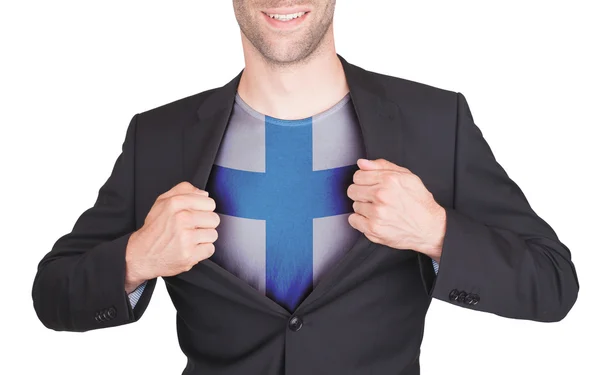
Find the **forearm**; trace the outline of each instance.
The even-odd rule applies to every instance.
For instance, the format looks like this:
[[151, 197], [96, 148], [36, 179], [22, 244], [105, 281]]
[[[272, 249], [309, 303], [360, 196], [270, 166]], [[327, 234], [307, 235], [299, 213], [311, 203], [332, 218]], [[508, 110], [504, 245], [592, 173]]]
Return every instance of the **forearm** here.
[[147, 297], [143, 299], [144, 303], [137, 306], [137, 316], [133, 313], [126, 290], [132, 286], [125, 286], [126, 272], [126, 251], [130, 239], [136, 228], [134, 213], [134, 163], [137, 116], [133, 116], [127, 130], [121, 153], [116, 160], [111, 174], [100, 188], [95, 204], [80, 215], [71, 232], [58, 239], [50, 251], [40, 260], [31, 291], [34, 308], [39, 319], [48, 328], [61, 331], [84, 331], [123, 324], [139, 319], [147, 305], [157, 279], [152, 279], [145, 288]]
[[[111, 325], [118, 325], [126, 323], [130, 320], [130, 310], [124, 288], [124, 252], [130, 234], [126, 234], [112, 241], [102, 243], [79, 254], [56, 257], [48, 256], [41, 262], [33, 284], [32, 295], [36, 312], [40, 320], [46, 327], [59, 331], [85, 331]], [[111, 309], [109, 319], [96, 318]], [[63, 242], [59, 240], [54, 250], [59, 251]], [[69, 243], [73, 246], [73, 239]]]
[[[523, 236], [505, 229], [498, 228], [479, 223], [453, 210], [448, 210], [447, 232], [444, 242], [439, 271], [432, 292], [433, 297], [444, 300], [477, 310], [485, 311], [506, 317], [542, 321], [557, 321], [563, 319], [574, 304], [577, 298], [579, 286], [575, 271], [567, 248], [557, 240], [538, 236]], [[462, 300], [458, 300], [454, 291], [476, 294], [479, 300], [476, 304], [469, 305]]]
[[496, 160], [480, 129], [476, 126], [466, 100], [462, 94], [457, 94], [456, 131], [452, 205], [446, 208], [446, 229], [442, 243], [439, 265], [439, 273], [435, 276], [423, 253], [419, 255], [419, 263], [426, 291], [435, 298], [468, 308], [492, 313], [506, 317], [548, 322], [562, 320], [573, 306], [578, 296], [579, 284], [570, 250], [561, 242], [553, 229], [531, 207], [523, 192]]

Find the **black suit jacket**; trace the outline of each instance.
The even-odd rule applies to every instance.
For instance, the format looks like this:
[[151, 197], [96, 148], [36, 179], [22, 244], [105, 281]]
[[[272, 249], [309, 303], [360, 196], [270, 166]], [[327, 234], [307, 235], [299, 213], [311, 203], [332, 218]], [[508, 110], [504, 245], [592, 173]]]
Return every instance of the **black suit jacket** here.
[[[419, 357], [426, 313], [432, 297], [464, 308], [491, 313], [504, 317], [548, 322], [562, 320], [576, 301], [579, 285], [569, 249], [560, 242], [552, 228], [533, 211], [522, 192], [495, 159], [479, 128], [475, 124], [463, 94], [364, 70], [339, 57], [342, 62], [365, 143], [367, 158], [383, 158], [415, 172], [447, 212], [447, 226], [439, 272], [436, 276], [429, 257], [409, 249], [399, 250], [371, 242], [363, 234], [307, 297], [292, 314], [209, 259], [176, 276], [162, 278], [177, 312], [177, 332], [181, 348], [189, 360], [183, 374], [342, 375], [360, 374], [395, 375], [419, 374]], [[140, 320], [150, 301], [157, 279], [150, 280], [134, 310], [124, 290], [126, 246], [131, 233], [140, 228], [156, 197], [184, 180], [204, 189], [231, 112], [241, 72], [225, 86], [196, 94], [133, 116], [111, 175], [100, 189], [95, 204], [78, 218], [71, 233], [61, 236], [39, 263], [32, 291], [35, 312], [46, 327], [59, 331], [85, 331], [122, 325]]]

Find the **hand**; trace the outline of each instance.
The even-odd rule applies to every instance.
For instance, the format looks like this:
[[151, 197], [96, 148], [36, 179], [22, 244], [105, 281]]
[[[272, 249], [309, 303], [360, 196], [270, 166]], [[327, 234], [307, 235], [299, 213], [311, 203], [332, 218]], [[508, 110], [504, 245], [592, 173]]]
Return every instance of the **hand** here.
[[363, 233], [370, 241], [398, 249], [411, 249], [425, 254], [439, 262], [441, 254], [446, 224], [446, 210], [435, 201], [433, 196], [426, 188], [420, 178], [407, 169], [383, 159], [371, 160], [359, 159], [358, 165], [360, 169], [356, 171], [353, 177], [354, 184], [350, 185], [347, 191], [348, 197], [354, 200], [353, 207], [354, 212], [350, 215], [348, 220], [351, 226]]
[[159, 196], [150, 210], [142, 227], [131, 235], [126, 251], [126, 291], [129, 293], [145, 280], [151, 279], [159, 276], [172, 276], [189, 270], [197, 263], [211, 256], [214, 252], [214, 242], [218, 237], [216, 229], [220, 222], [220, 217], [213, 211], [216, 207], [214, 200], [208, 196], [208, 192], [198, 189], [188, 182], [181, 182], [170, 190]]

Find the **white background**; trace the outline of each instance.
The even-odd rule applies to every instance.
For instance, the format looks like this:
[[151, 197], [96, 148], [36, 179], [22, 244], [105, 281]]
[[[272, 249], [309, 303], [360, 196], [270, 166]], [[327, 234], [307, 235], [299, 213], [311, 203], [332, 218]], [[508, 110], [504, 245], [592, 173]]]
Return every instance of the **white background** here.
[[[161, 278], [146, 313], [137, 324], [80, 333], [47, 330], [36, 317], [31, 300], [31, 288], [37, 264], [61, 235], [69, 232], [78, 216], [93, 204], [119, 153], [130, 118], [137, 113], [228, 82], [243, 68], [240, 37], [230, 1], [93, 1], [3, 1], [0, 12], [1, 59], [0, 88], [2, 233], [0, 281], [5, 291], [0, 310], [2, 354], [0, 374], [50, 373], [73, 374], [180, 374], [186, 364], [176, 338], [175, 312]], [[561, 240], [570, 248], [581, 286], [579, 299], [567, 318], [558, 323], [519, 321], [473, 311], [434, 299], [428, 314], [421, 356], [421, 374], [599, 374], [598, 366], [598, 249], [599, 93], [598, 23], [593, 1], [502, 1], [496, 5], [480, 1], [409, 2], [388, 0], [338, 1], [334, 25], [338, 52], [351, 63], [380, 72], [464, 93], [478, 125], [502, 166], [523, 190], [534, 210], [552, 226]]]

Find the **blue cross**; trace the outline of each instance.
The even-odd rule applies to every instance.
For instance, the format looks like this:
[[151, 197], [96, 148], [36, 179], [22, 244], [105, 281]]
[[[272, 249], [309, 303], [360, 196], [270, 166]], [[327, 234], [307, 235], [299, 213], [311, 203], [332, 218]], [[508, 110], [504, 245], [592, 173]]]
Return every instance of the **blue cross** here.
[[[266, 165], [265, 172], [246, 171], [214, 165], [207, 189], [215, 200], [217, 212], [233, 216], [266, 221], [266, 295], [292, 312], [312, 290], [313, 274], [313, 219], [352, 212], [352, 201], [347, 196], [347, 188], [352, 182], [353, 173], [358, 169], [356, 164], [313, 172], [312, 119], [292, 120], [279, 120], [266, 116], [265, 121], [265, 139]], [[252, 150], [251, 144], [245, 150]]]

